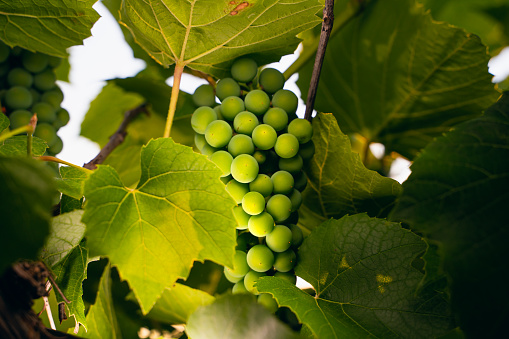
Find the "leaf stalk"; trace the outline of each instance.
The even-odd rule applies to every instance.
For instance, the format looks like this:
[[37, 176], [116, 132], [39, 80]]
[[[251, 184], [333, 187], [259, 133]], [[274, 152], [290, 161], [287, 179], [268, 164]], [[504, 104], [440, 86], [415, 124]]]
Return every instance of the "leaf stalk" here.
[[180, 84], [182, 76], [184, 69], [184, 65], [178, 62], [175, 66], [174, 74], [174, 78], [171, 95], [169, 108], [166, 122], [165, 131], [163, 137], [167, 139], [170, 135], [172, 125], [176, 109], [176, 107], [180, 90]]

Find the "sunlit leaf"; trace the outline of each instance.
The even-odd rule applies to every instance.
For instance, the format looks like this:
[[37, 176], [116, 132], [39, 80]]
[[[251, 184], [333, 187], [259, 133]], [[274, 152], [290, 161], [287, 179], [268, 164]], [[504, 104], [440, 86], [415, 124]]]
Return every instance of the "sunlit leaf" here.
[[62, 193], [69, 196], [79, 200], [83, 197], [84, 184], [89, 174], [85, 169], [79, 169], [74, 167], [62, 166], [59, 167], [60, 177], [56, 179], [57, 189]]
[[[7, 139], [0, 143], [0, 155], [11, 156], [27, 156], [27, 135], [24, 136], [15, 136]], [[48, 147], [46, 141], [36, 137], [32, 137], [32, 156], [42, 156], [45, 152]]]

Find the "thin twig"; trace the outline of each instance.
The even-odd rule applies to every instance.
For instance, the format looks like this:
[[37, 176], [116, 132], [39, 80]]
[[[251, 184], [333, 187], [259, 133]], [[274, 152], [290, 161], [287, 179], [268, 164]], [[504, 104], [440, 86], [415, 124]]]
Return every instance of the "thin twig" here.
[[[46, 311], [50, 325], [51, 329], [56, 330], [56, 327], [53, 318], [52, 313], [49, 302], [49, 298], [46, 296], [44, 296], [42, 297], [45, 305]], [[48, 292], [51, 288], [51, 285], [48, 280], [46, 287], [46, 288]]]
[[326, 0], [323, 15], [323, 20], [319, 43], [315, 59], [312, 76], [308, 93], [306, 105], [306, 110], [304, 118], [309, 121], [311, 121], [311, 117], [314, 105], [318, 83], [328, 41], [332, 30], [334, 19], [334, 15], [333, 11], [334, 7], [334, 0]]
[[97, 169], [97, 165], [102, 164], [106, 159], [113, 151], [117, 147], [123, 142], [127, 133], [126, 131], [128, 126], [133, 119], [142, 112], [147, 114], [147, 107], [145, 103], [125, 113], [124, 118], [122, 122], [117, 130], [110, 138], [108, 142], [101, 150], [96, 157], [89, 162], [83, 165], [84, 168], [91, 170]]
[[50, 281], [52, 286], [57, 290], [65, 302], [69, 304], [71, 303], [65, 296], [54, 279], [51, 272], [47, 268], [48, 272], [48, 276], [49, 280]]

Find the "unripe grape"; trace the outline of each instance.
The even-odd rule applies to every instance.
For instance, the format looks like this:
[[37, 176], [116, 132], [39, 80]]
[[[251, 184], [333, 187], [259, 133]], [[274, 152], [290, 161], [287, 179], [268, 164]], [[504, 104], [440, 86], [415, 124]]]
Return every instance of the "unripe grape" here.
[[265, 208], [265, 200], [263, 196], [263, 195], [258, 192], [249, 192], [244, 195], [244, 196], [242, 200], [242, 207], [246, 213], [253, 216], [262, 213]]
[[280, 158], [278, 162], [279, 169], [282, 170], [286, 171], [292, 174], [295, 174], [300, 172], [303, 166], [303, 161], [302, 157], [298, 154], [297, 155], [291, 158]]
[[287, 133], [279, 136], [276, 141], [274, 148], [276, 154], [282, 158], [289, 158], [293, 157], [298, 154], [299, 147], [299, 143], [296, 137], [291, 134]]
[[16, 86], [22, 86], [28, 88], [31, 86], [34, 80], [32, 74], [24, 69], [22, 68], [14, 68], [8, 73], [7, 77], [7, 81], [8, 83], [11, 87]]
[[197, 149], [201, 151], [201, 150], [206, 144], [205, 136], [202, 134], [195, 133], [194, 138], [194, 143]]
[[37, 73], [41, 72], [48, 66], [49, 62], [49, 56], [45, 54], [41, 53], [34, 53], [24, 50], [22, 57], [22, 64], [24, 68], [33, 73]]
[[244, 111], [239, 113], [239, 114], [235, 116], [233, 125], [234, 129], [237, 133], [243, 134], [251, 136], [252, 132], [256, 126], [260, 125], [258, 119], [252, 112]]
[[267, 158], [266, 152], [261, 150], [256, 150], [253, 154], [253, 156], [257, 161], [259, 165], [264, 164]]
[[232, 288], [232, 294], [249, 293], [249, 292], [246, 288], [243, 280], [242, 280], [238, 282], [234, 284], [234, 285]]
[[282, 224], [286, 225], [290, 224], [294, 224], [298, 223], [299, 217], [298, 213], [296, 210], [295, 212], [291, 212], [289, 217], [283, 221], [278, 222], [278, 224]]
[[286, 111], [288, 115], [295, 113], [297, 109], [298, 105], [298, 99], [296, 95], [292, 92], [288, 90], [282, 89], [275, 93], [272, 99], [272, 103], [273, 107], [279, 107]]
[[70, 116], [67, 110], [62, 108], [57, 111], [57, 118], [63, 126], [67, 125], [70, 119]]
[[237, 204], [240, 204], [245, 194], [249, 192], [249, 187], [247, 184], [238, 182], [234, 179], [231, 179], [226, 185], [226, 190], [233, 198]]
[[203, 155], [210, 156], [219, 150], [218, 148], [215, 148], [211, 146], [207, 143], [205, 143], [205, 144], [200, 151]]
[[222, 101], [226, 98], [230, 96], [235, 96], [240, 97], [241, 93], [241, 89], [239, 85], [234, 79], [230, 78], [224, 78], [220, 80], [219, 80], [216, 86], [216, 94], [220, 101]]
[[277, 171], [271, 176], [271, 180], [273, 184], [273, 190], [274, 194], [282, 194], [286, 195], [292, 192], [294, 185], [294, 179], [292, 175], [288, 172], [286, 171]]
[[48, 63], [49, 67], [50, 67], [54, 69], [58, 67], [62, 62], [62, 58], [54, 56], [49, 56], [48, 54]]
[[217, 114], [215, 110], [207, 106], [203, 106], [196, 109], [193, 113], [191, 117], [191, 125], [194, 131], [199, 134], [204, 134], [206, 129], [211, 122], [217, 120]]
[[231, 175], [224, 177], [220, 177], [221, 182], [225, 185], [231, 180], [233, 179]]
[[296, 137], [300, 144], [304, 144], [311, 140], [313, 133], [312, 125], [308, 120], [304, 119], [295, 119], [289, 123], [288, 128], [288, 133], [292, 134]]
[[58, 118], [54, 107], [51, 105], [45, 102], [37, 102], [39, 103], [34, 104], [31, 109], [33, 113], [37, 114], [37, 117], [40, 122], [46, 122], [51, 123]]
[[277, 134], [273, 127], [269, 125], [264, 124], [260, 124], [253, 130], [252, 135], [253, 142], [255, 146], [263, 150], [267, 150], [271, 148], [276, 144], [277, 138]]
[[34, 75], [34, 86], [41, 91], [47, 91], [53, 89], [56, 85], [56, 76], [53, 70], [51, 69], [46, 69], [45, 71], [38, 73]]
[[276, 131], [280, 131], [282, 130], [287, 126], [288, 122], [288, 116], [286, 112], [282, 109], [277, 107], [275, 107], [268, 109], [268, 111], [264, 114], [263, 119], [263, 123], [272, 126]]
[[250, 233], [255, 236], [260, 237], [264, 237], [272, 231], [275, 225], [274, 220], [272, 216], [266, 212], [259, 213], [261, 214], [251, 216], [248, 222], [248, 228]]
[[258, 295], [257, 302], [262, 305], [268, 310], [272, 313], [275, 313], [278, 309], [279, 307], [277, 302], [270, 294], [266, 293], [261, 293], [263, 294]]
[[[276, 253], [276, 255], [273, 264], [275, 269], [280, 272], [287, 272], [291, 270], [295, 267], [297, 258], [295, 253], [292, 249], [288, 249], [287, 251], [279, 253]], [[249, 258], [248, 260], [248, 265], [249, 263]]]
[[255, 271], [260, 272], [266, 272], [271, 268], [274, 263], [274, 254], [267, 246], [259, 244], [254, 246], [248, 251], [247, 256], [247, 262], [250, 268]]
[[266, 237], [266, 244], [272, 251], [277, 252], [283, 252], [290, 248], [291, 244], [292, 236], [292, 232], [287, 226], [281, 225], [276, 225], [272, 231]]
[[55, 128], [51, 125], [47, 123], [41, 123], [37, 125], [33, 135], [46, 141], [48, 145], [49, 146], [53, 145], [57, 140], [57, 137]]
[[293, 271], [283, 272], [277, 271], [274, 273], [274, 277], [277, 277], [286, 280], [295, 285], [297, 281], [297, 278], [294, 272]]
[[235, 206], [233, 209], [233, 213], [235, 218], [237, 222], [237, 227], [235, 227], [239, 230], [243, 230], [248, 228], [248, 222], [251, 216], [252, 215], [247, 214], [243, 209], [242, 206]]
[[294, 224], [288, 224], [288, 228], [292, 231], [292, 234], [291, 247], [295, 249], [299, 247], [302, 244], [303, 240], [303, 233], [300, 227]]
[[29, 124], [32, 116], [32, 113], [26, 110], [16, 110], [11, 113], [9, 117], [10, 123], [10, 129], [13, 130], [15, 129]]
[[210, 160], [215, 163], [218, 168], [222, 171], [222, 175], [220, 176], [224, 177], [230, 175], [231, 171], [231, 164], [233, 160], [233, 158], [231, 154], [225, 151], [220, 150], [214, 153], [210, 156]]
[[258, 176], [259, 166], [257, 162], [251, 155], [245, 154], [241, 154], [234, 159], [232, 163], [231, 170], [233, 178], [239, 182], [244, 183], [248, 183], [252, 181]]
[[267, 212], [274, 218], [275, 222], [280, 222], [286, 220], [290, 216], [292, 207], [291, 200], [287, 196], [280, 194], [276, 194], [271, 197], [267, 202], [266, 207]]
[[226, 120], [233, 121], [236, 116], [236, 115], [245, 110], [244, 101], [240, 98], [235, 96], [231, 96], [224, 99], [221, 104], [221, 111], [224, 119]]
[[260, 277], [266, 276], [267, 275], [263, 272], [258, 272], [256, 271], [252, 270], [248, 272], [244, 278], [244, 284], [247, 290], [251, 293], [257, 295], [259, 294], [255, 286], [255, 284]]
[[29, 108], [32, 104], [32, 96], [30, 92], [27, 88], [20, 86], [15, 86], [6, 91], [4, 97], [4, 101], [7, 107], [8, 107], [12, 110], [25, 109]]
[[258, 64], [252, 59], [248, 58], [240, 58], [233, 63], [231, 67], [231, 74], [234, 79], [240, 82], [247, 83], [253, 80], [257, 73]]
[[56, 109], [60, 108], [60, 104], [61, 104], [64, 98], [64, 96], [60, 88], [56, 87], [55, 89], [43, 93], [40, 99], [41, 101], [46, 102], [53, 106]]
[[302, 197], [301, 193], [297, 189], [293, 189], [292, 193], [289, 195], [292, 205], [291, 211], [294, 212], [298, 210], [302, 203]]
[[302, 158], [302, 159], [306, 161], [310, 160], [313, 156], [315, 152], [315, 146], [312, 140], [311, 140], [306, 143], [300, 145], [299, 150], [299, 154]]
[[243, 134], [237, 134], [231, 138], [228, 144], [228, 152], [234, 157], [235, 157], [241, 154], [253, 154], [255, 149], [251, 137]]
[[307, 181], [308, 182], [306, 174], [302, 171], [298, 174], [294, 176], [295, 181], [294, 188], [300, 191], [301, 192], [304, 190], [307, 185]]
[[48, 151], [53, 154], [57, 154], [61, 152], [63, 148], [63, 142], [61, 138], [57, 135], [57, 138], [53, 145], [51, 145], [48, 150]]
[[266, 68], [261, 71], [259, 78], [259, 83], [263, 90], [268, 93], [272, 94], [283, 88], [285, 81], [284, 75], [276, 69], [272, 68]]
[[237, 277], [244, 277], [250, 270], [250, 269], [247, 262], [247, 255], [244, 251], [236, 250], [233, 260], [233, 269], [228, 268], [226, 269], [232, 276]]
[[200, 86], [193, 92], [192, 99], [196, 106], [206, 106], [211, 107], [215, 105], [215, 98], [214, 89], [211, 85], [205, 84], [204, 84]]
[[213, 108], [217, 115], [217, 119], [222, 120], [224, 120], [224, 118], [222, 114], [221, 107], [220, 103], [219, 105], [214, 106]]
[[224, 267], [224, 274], [228, 281], [229, 281], [234, 284], [239, 282], [243, 280], [243, 277], [235, 276], [231, 274], [227, 267]]
[[246, 96], [244, 100], [245, 106], [247, 110], [258, 116], [262, 115], [269, 109], [270, 103], [270, 99], [268, 95], [264, 91], [260, 90], [251, 90]]
[[0, 41], [0, 63], [1, 63], [7, 60], [9, 56], [11, 50], [7, 45]]
[[222, 120], [215, 120], [210, 123], [207, 127], [205, 131], [205, 138], [208, 144], [216, 148], [221, 148], [227, 145], [232, 137], [233, 133], [230, 125], [226, 121]]
[[239, 234], [237, 238], [237, 244], [236, 249], [239, 250], [246, 252], [250, 248], [255, 245], [259, 244], [259, 242], [258, 238], [253, 235], [249, 232], [244, 232], [240, 234]]
[[257, 178], [249, 184], [250, 191], [258, 192], [260, 193], [265, 197], [267, 197], [271, 195], [273, 191], [273, 184], [271, 179], [268, 175], [264, 174], [258, 174]]

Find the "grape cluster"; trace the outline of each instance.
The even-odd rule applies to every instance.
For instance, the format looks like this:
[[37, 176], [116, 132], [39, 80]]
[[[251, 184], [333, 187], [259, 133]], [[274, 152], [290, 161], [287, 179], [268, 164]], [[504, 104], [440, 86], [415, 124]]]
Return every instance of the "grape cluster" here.
[[[314, 146], [311, 140], [313, 131], [310, 122], [297, 117], [298, 98], [293, 92], [283, 89], [285, 81], [283, 74], [274, 68], [265, 68], [259, 72], [257, 63], [249, 58], [236, 59], [231, 68], [231, 77], [219, 80], [215, 86], [203, 85], [197, 88], [193, 95], [193, 100], [198, 107], [192, 115], [191, 124], [195, 132], [195, 146], [222, 170], [222, 180], [226, 185], [226, 189], [238, 204], [233, 211], [238, 224], [237, 248], [232, 269], [225, 267], [224, 275], [233, 284], [233, 293], [249, 292], [258, 295], [258, 301], [274, 312], [278, 307], [274, 299], [268, 294], [258, 294], [254, 285], [257, 279], [270, 274], [296, 283], [296, 277], [293, 270], [297, 259], [296, 251], [303, 239], [302, 230], [296, 225], [298, 220], [298, 209], [302, 202], [301, 192], [307, 184], [307, 178], [301, 167], [314, 155]], [[216, 96], [221, 103], [216, 104]]]
[[38, 122], [33, 135], [46, 141], [49, 147], [47, 151], [49, 155], [59, 154], [63, 147], [62, 141], [56, 133], [60, 128], [68, 123], [69, 115], [67, 111], [60, 107], [63, 97], [63, 93], [57, 85], [54, 69], [61, 63], [61, 59], [40, 53], [35, 53], [16, 47], [12, 49], [0, 41], [0, 101], [2, 112], [9, 117], [11, 130], [28, 124], [33, 114], [37, 114]]

